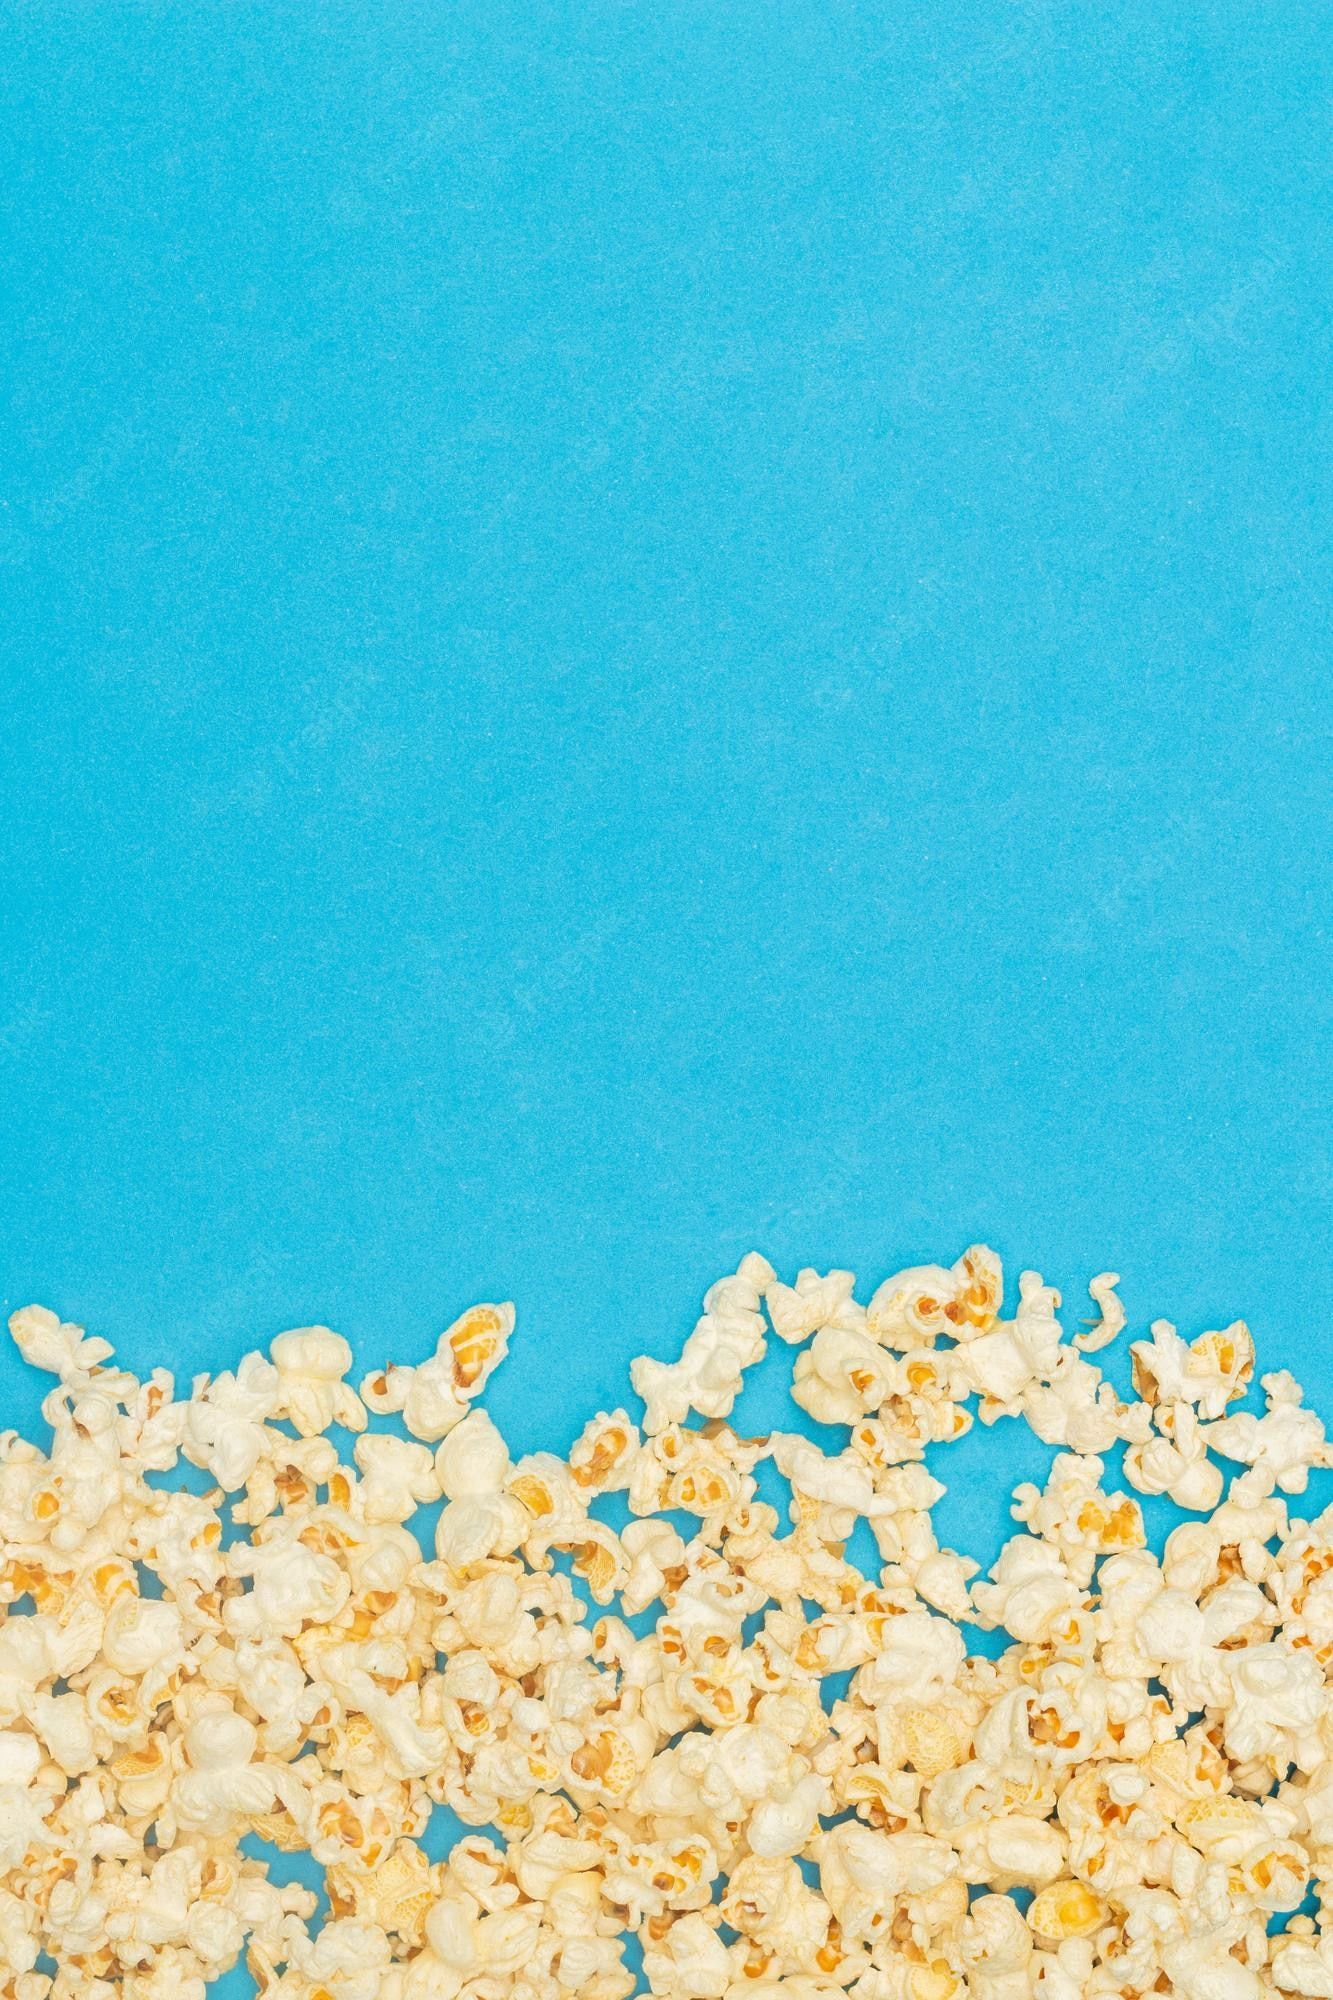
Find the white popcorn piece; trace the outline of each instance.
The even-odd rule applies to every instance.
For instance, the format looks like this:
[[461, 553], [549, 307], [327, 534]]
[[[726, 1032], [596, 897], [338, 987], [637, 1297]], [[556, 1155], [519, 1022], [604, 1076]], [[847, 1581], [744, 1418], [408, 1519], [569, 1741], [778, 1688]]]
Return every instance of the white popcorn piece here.
[[1182, 1340], [1168, 1321], [1153, 1322], [1150, 1341], [1131, 1343], [1136, 1391], [1149, 1402], [1188, 1403], [1196, 1407], [1203, 1418], [1221, 1418], [1228, 1402], [1243, 1394], [1253, 1372], [1255, 1353], [1252, 1335], [1241, 1320], [1220, 1332], [1205, 1334], [1190, 1345]]
[[435, 1355], [416, 1367], [390, 1366], [363, 1381], [361, 1392], [367, 1407], [381, 1414], [401, 1413], [410, 1435], [429, 1443], [439, 1442], [464, 1418], [472, 1401], [483, 1391], [486, 1381], [505, 1356], [516, 1318], [512, 1302], [475, 1305], [459, 1317], [439, 1338]]
[[684, 1421], [692, 1410], [711, 1418], [728, 1417], [742, 1386], [743, 1370], [761, 1360], [766, 1350], [761, 1299], [775, 1276], [767, 1262], [753, 1254], [744, 1259], [735, 1276], [713, 1286], [704, 1299], [704, 1313], [687, 1340], [677, 1363], [663, 1363], [644, 1356], [630, 1364], [631, 1383], [646, 1405], [644, 1428], [651, 1435]]
[[838, 1515], [871, 1517], [892, 1511], [889, 1502], [876, 1491], [870, 1472], [860, 1457], [847, 1451], [835, 1457], [826, 1456], [809, 1440], [796, 1434], [774, 1433], [771, 1456], [798, 1496], [805, 1495]]
[[527, 1518], [519, 1501], [505, 1490], [512, 1468], [503, 1439], [485, 1411], [473, 1410], [452, 1429], [436, 1454], [436, 1471], [441, 1491], [447, 1502], [436, 1527], [436, 1548], [440, 1558], [456, 1568], [466, 1567], [494, 1554], [510, 1554], [522, 1541]]
[[206, 1377], [199, 1378], [185, 1410], [184, 1445], [186, 1457], [207, 1469], [225, 1490], [231, 1491], [245, 1484], [273, 1442], [274, 1434], [265, 1427], [278, 1414], [282, 1381], [274, 1364], [255, 1353], [245, 1356], [234, 1373], [226, 1371], [210, 1383]]
[[637, 1427], [622, 1408], [608, 1414], [600, 1411], [585, 1427], [569, 1453], [569, 1471], [575, 1486], [587, 1496], [623, 1491], [629, 1487], [642, 1442]]
[[800, 1345], [818, 1331], [828, 1328], [857, 1331], [865, 1327], [865, 1310], [853, 1300], [854, 1273], [835, 1269], [821, 1277], [814, 1269], [799, 1270], [795, 1285], [790, 1287], [773, 1278], [763, 1290], [764, 1302], [774, 1332], [788, 1345]]
[[650, 1943], [644, 1951], [644, 1969], [653, 1993], [665, 1996], [667, 2000], [722, 2000], [731, 1982], [731, 1968], [726, 1946], [700, 1912], [686, 1912], [672, 1922], [660, 1944]]
[[1118, 1273], [1106, 1272], [1092, 1278], [1088, 1284], [1088, 1291], [1099, 1310], [1098, 1323], [1073, 1336], [1073, 1345], [1084, 1354], [1097, 1352], [1109, 1345], [1116, 1339], [1127, 1323], [1124, 1308], [1116, 1293], [1116, 1289], [1121, 1281]]
[[365, 1428], [366, 1414], [360, 1399], [344, 1380], [352, 1365], [351, 1349], [345, 1339], [324, 1326], [314, 1326], [281, 1333], [271, 1342], [270, 1357], [279, 1377], [278, 1414], [289, 1419], [301, 1437], [314, 1437], [338, 1422], [354, 1432]]
[[1261, 1377], [1267, 1408], [1263, 1417], [1242, 1411], [1205, 1426], [1208, 1447], [1223, 1456], [1267, 1473], [1283, 1493], [1304, 1493], [1310, 1471], [1333, 1463], [1322, 1419], [1303, 1405], [1303, 1391], [1286, 1371]]
[[418, 1507], [429, 1503], [441, 1495], [434, 1454], [425, 1445], [381, 1433], [367, 1433], [357, 1438], [353, 1455], [363, 1480], [358, 1491], [359, 1512], [370, 1523], [405, 1522]]
[[9, 1330], [20, 1352], [28, 1363], [67, 1382], [83, 1386], [110, 1357], [113, 1351], [109, 1343], [102, 1339], [86, 1336], [83, 1329], [70, 1323], [62, 1323], [56, 1314], [38, 1305], [29, 1305], [15, 1311], [8, 1320]]
[[1020, 1302], [1013, 1321], [994, 1323], [992, 1329], [963, 1344], [955, 1353], [957, 1387], [980, 1394], [983, 1416], [1017, 1412], [1025, 1391], [1052, 1383], [1061, 1362], [1061, 1329], [1055, 1314], [1060, 1302], [1059, 1293], [1043, 1284], [1039, 1274], [1027, 1270], [1020, 1274]]
[[991, 1571], [991, 1581], [972, 1585], [972, 1598], [983, 1623], [1006, 1628], [1017, 1640], [1040, 1643], [1071, 1629], [1073, 1617], [1083, 1603], [1083, 1593], [1070, 1574], [1059, 1549], [1033, 1536], [1021, 1535], [1008, 1540]]
[[797, 1357], [792, 1392], [794, 1400], [818, 1422], [851, 1424], [879, 1407], [895, 1389], [897, 1377], [888, 1353], [865, 1333], [852, 1327], [824, 1327], [816, 1334], [813, 1343]]
[[1024, 2000], [1032, 1991], [1029, 1976], [1034, 1947], [1033, 1935], [1015, 1903], [1007, 1895], [989, 1894], [979, 1897], [970, 1907], [960, 1942], [960, 1958], [967, 1971], [969, 1990], [981, 2000]]
[[819, 1866], [821, 1890], [847, 1939], [870, 1938], [885, 1921], [885, 1912], [897, 1899], [930, 1890], [948, 1880], [956, 1868], [956, 1857], [947, 1842], [923, 1833], [881, 1834], [853, 1819], [816, 1836], [809, 1849]]
[[246, 1595], [230, 1598], [223, 1607], [224, 1625], [238, 1638], [266, 1635], [294, 1638], [308, 1623], [326, 1625], [338, 1614], [351, 1595], [351, 1582], [334, 1556], [311, 1547], [286, 1525], [267, 1540], [235, 1544], [226, 1561], [230, 1576], [250, 1579], [252, 1588]]
[[874, 1338], [891, 1347], [930, 1346], [937, 1338], [947, 1335], [964, 1340], [993, 1326], [998, 1313], [1002, 1290], [999, 1262], [989, 1250], [979, 1245], [968, 1250], [949, 1271], [934, 1264], [904, 1270], [880, 1285], [867, 1307], [867, 1325]]

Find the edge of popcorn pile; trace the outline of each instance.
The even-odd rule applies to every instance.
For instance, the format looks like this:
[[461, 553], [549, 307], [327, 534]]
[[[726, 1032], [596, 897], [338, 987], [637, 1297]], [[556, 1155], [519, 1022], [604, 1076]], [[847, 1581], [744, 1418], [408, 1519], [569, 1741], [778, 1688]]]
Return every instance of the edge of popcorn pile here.
[[[1263, 1409], [1241, 1408], [1256, 1360], [1243, 1322], [1188, 1342], [1164, 1321], [1131, 1345], [1133, 1395], [1123, 1400], [1091, 1358], [1124, 1330], [1114, 1273], [1091, 1280], [1096, 1321], [1066, 1340], [1056, 1291], [1025, 1271], [1013, 1318], [1003, 1319], [1000, 1262], [977, 1245], [952, 1264], [899, 1271], [859, 1304], [850, 1272], [802, 1270], [789, 1285], [757, 1254], [713, 1287], [678, 1360], [632, 1363], [642, 1422], [620, 1407], [593, 1415], [568, 1453], [514, 1457], [478, 1400], [513, 1333], [513, 1306], [478, 1304], [420, 1365], [389, 1365], [352, 1387], [349, 1344], [325, 1327], [298, 1328], [180, 1395], [170, 1373], [120, 1370], [107, 1343], [33, 1305], [9, 1321], [24, 1358], [57, 1379], [42, 1405], [52, 1448], [0, 1433], [0, 2000], [190, 2000], [242, 1959], [267, 2000], [623, 2000], [636, 1988], [625, 1945], [637, 1937], [647, 1985], [665, 2000], [1066, 2000], [1165, 1993], [1202, 2000], [1333, 1994], [1333, 1509], [1306, 1520], [1288, 1510], [1333, 1451], [1289, 1373], [1262, 1377]], [[935, 1538], [933, 1449], [1008, 1417], [1057, 1453], [1044, 1476], [1014, 1489], [1015, 1532], [988, 1571]], [[771, 1336], [793, 1349], [793, 1401], [834, 1436], [742, 1435], [727, 1420]], [[323, 1865], [330, 1915], [243, 1847], [247, 1836]], [[1165, 1496], [1191, 1516], [1152, 1551], [1137, 1495]], [[430, 1860], [422, 1839], [438, 1806], [470, 1829], [445, 1860]], [[873, 1582], [846, 1555], [864, 1521], [881, 1558]], [[967, 1624], [1004, 1633], [998, 1658], [968, 1654]], [[786, 1520], [760, 1493], [765, 1459], [790, 1491]], [[183, 1460], [208, 1479], [202, 1494], [162, 1483]], [[438, 1506], [431, 1557], [411, 1523]]]

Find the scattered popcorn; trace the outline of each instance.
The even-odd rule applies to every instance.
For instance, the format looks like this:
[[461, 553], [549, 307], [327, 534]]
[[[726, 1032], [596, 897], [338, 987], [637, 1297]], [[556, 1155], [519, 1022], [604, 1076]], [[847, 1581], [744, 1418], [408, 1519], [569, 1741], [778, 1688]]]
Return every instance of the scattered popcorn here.
[[[1242, 1321], [1188, 1343], [1164, 1320], [1130, 1346], [1134, 1399], [1125, 1402], [1092, 1361], [1126, 1326], [1113, 1272], [1089, 1282], [1098, 1318], [1067, 1340], [1057, 1292], [1025, 1271], [1011, 1320], [995, 1255], [975, 1245], [954, 1263], [899, 1271], [860, 1305], [851, 1272], [801, 1269], [788, 1284], [757, 1254], [713, 1287], [679, 1358], [631, 1364], [644, 1415], [598, 1410], [564, 1455], [512, 1453], [479, 1399], [514, 1330], [511, 1304], [473, 1306], [418, 1365], [389, 1364], [352, 1389], [350, 1346], [327, 1327], [294, 1329], [178, 1397], [172, 1375], [115, 1369], [109, 1344], [33, 1305], [9, 1321], [23, 1358], [56, 1379], [43, 1404], [50, 1449], [0, 1432], [0, 2000], [191, 2000], [242, 1960], [266, 2000], [626, 2000], [637, 1985], [625, 1948], [636, 1937], [648, 1990], [671, 2000], [1099, 2000], [1159, 1993], [1195, 2000], [1333, 1995], [1333, 1513], [1293, 1519], [1286, 1504], [1333, 1462], [1325, 1428], [1287, 1372], [1262, 1376], [1263, 1410], [1236, 1408], [1254, 1378], [1255, 1343]], [[1013, 1534], [988, 1569], [936, 1539], [936, 1454], [971, 1427], [1015, 1417], [1056, 1456], [1012, 1491]], [[744, 1437], [732, 1413], [770, 1334], [793, 1349], [793, 1401], [834, 1443], [788, 1430]], [[328, 1917], [305, 1888], [275, 1884], [249, 1837], [324, 1867]], [[1137, 1495], [1166, 1498], [1190, 1516], [1153, 1548]], [[441, 1861], [423, 1843], [437, 1806], [469, 1829]], [[150, 1483], [185, 1461], [213, 1482], [201, 1496]], [[757, 1475], [766, 1460], [791, 1492], [784, 1523]], [[997, 1657], [968, 1654], [965, 1626], [1001, 1633]], [[856, 1531], [874, 1538], [877, 1577], [847, 1557]], [[413, 1518], [440, 1507], [426, 1548]], [[348, 1463], [331, 1432], [354, 1433]]]

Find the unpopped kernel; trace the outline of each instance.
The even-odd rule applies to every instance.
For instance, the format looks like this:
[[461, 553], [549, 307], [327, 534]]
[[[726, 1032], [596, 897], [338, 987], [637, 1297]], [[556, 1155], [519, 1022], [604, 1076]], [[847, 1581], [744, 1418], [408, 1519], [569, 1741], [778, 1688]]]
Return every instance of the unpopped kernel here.
[[[1333, 1994], [1333, 1509], [1302, 1519], [1288, 1510], [1333, 1451], [1289, 1373], [1261, 1377], [1262, 1407], [1238, 1408], [1255, 1374], [1254, 1342], [1242, 1322], [1188, 1342], [1163, 1320], [1130, 1346], [1132, 1394], [1124, 1400], [1093, 1360], [1126, 1325], [1111, 1272], [1090, 1280], [1095, 1320], [1066, 1340], [1056, 1291], [1025, 1271], [1014, 1317], [1003, 1319], [1000, 1262], [979, 1245], [954, 1262], [899, 1271], [858, 1304], [851, 1272], [802, 1270], [787, 1283], [757, 1254], [714, 1286], [678, 1360], [632, 1363], [642, 1419], [621, 1405], [593, 1414], [567, 1453], [514, 1456], [478, 1400], [511, 1341], [511, 1305], [475, 1305], [418, 1365], [387, 1364], [353, 1387], [348, 1343], [325, 1327], [296, 1329], [179, 1396], [171, 1374], [116, 1369], [109, 1344], [33, 1305], [9, 1321], [25, 1359], [58, 1379], [43, 1403], [52, 1448], [0, 1434], [0, 2000], [193, 2000], [239, 1960], [271, 2000], [618, 2000], [636, 1989], [625, 1947], [636, 1937], [648, 1988], [667, 2000], [1079, 2000], [1164, 1993], [1199, 2000]], [[1056, 1456], [1013, 1490], [1014, 1533], [988, 1570], [938, 1541], [932, 1511], [946, 1490], [925, 1455], [1000, 1418], [1018, 1418]], [[772, 1333], [793, 1349], [793, 1404], [832, 1434], [746, 1436], [728, 1420]], [[242, 1848], [247, 1836], [323, 1865], [330, 1915]], [[1153, 1552], [1141, 1502], [1157, 1495], [1192, 1515]], [[437, 1806], [471, 1829], [441, 1861], [422, 1842]], [[202, 1496], [150, 1482], [185, 1460], [212, 1482]], [[863, 1522], [882, 1561], [873, 1581], [846, 1554]], [[1004, 1634], [998, 1658], [968, 1654], [967, 1624]], [[760, 1492], [764, 1460], [787, 1482], [786, 1520]], [[412, 1530], [420, 1508], [438, 1510], [426, 1547]]]

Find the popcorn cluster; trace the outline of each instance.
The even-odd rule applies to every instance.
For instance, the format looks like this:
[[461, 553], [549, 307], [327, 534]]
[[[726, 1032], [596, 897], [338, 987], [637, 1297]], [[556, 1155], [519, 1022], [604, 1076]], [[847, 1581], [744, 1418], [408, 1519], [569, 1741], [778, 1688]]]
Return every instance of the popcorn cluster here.
[[[1240, 1409], [1255, 1362], [1243, 1323], [1187, 1343], [1164, 1321], [1131, 1348], [1133, 1396], [1123, 1400], [1090, 1358], [1125, 1325], [1112, 1274], [1092, 1280], [1098, 1322], [1066, 1341], [1056, 1291], [1024, 1272], [1015, 1317], [1003, 1320], [999, 1261], [977, 1246], [952, 1266], [900, 1271], [860, 1305], [846, 1271], [781, 1280], [757, 1254], [714, 1287], [678, 1361], [633, 1363], [642, 1424], [621, 1408], [592, 1417], [568, 1455], [512, 1455], [477, 1400], [513, 1330], [511, 1306], [475, 1306], [422, 1366], [389, 1366], [352, 1389], [347, 1342], [323, 1327], [289, 1332], [179, 1398], [165, 1370], [142, 1381], [112, 1365], [110, 1346], [34, 1306], [9, 1321], [24, 1357], [59, 1380], [44, 1402], [52, 1449], [0, 1435], [0, 1993], [4, 2000], [192, 2000], [241, 1957], [268, 2000], [622, 2000], [636, 1988], [624, 1947], [637, 1934], [647, 1985], [665, 2000], [1084, 2000], [1084, 1996], [1333, 1996], [1333, 1512], [1293, 1519], [1286, 1503], [1333, 1454], [1290, 1374], [1264, 1376], [1265, 1410]], [[936, 1540], [926, 1450], [1008, 1416], [1059, 1451], [1044, 1482], [1017, 1486], [1014, 1534], [988, 1573]], [[796, 1432], [746, 1438], [726, 1421], [770, 1334], [796, 1350], [792, 1396], [812, 1420], [842, 1429], [826, 1450]], [[246, 1835], [323, 1864], [330, 1914], [244, 1849]], [[1167, 1496], [1193, 1516], [1152, 1553], [1135, 1493]], [[474, 1830], [432, 1862], [421, 1839], [438, 1804]], [[857, 1523], [868, 1522], [883, 1565], [872, 1583], [845, 1554]], [[769, 1458], [789, 1485], [789, 1523], [761, 1497], [755, 1469]], [[203, 1496], [153, 1483], [184, 1458], [213, 1483]], [[1008, 1635], [999, 1657], [968, 1656], [963, 1621]], [[408, 1524], [440, 1502], [431, 1560]], [[326, 1432], [356, 1433], [348, 1465]], [[1131, 1492], [1107, 1478], [1114, 1450]]]

